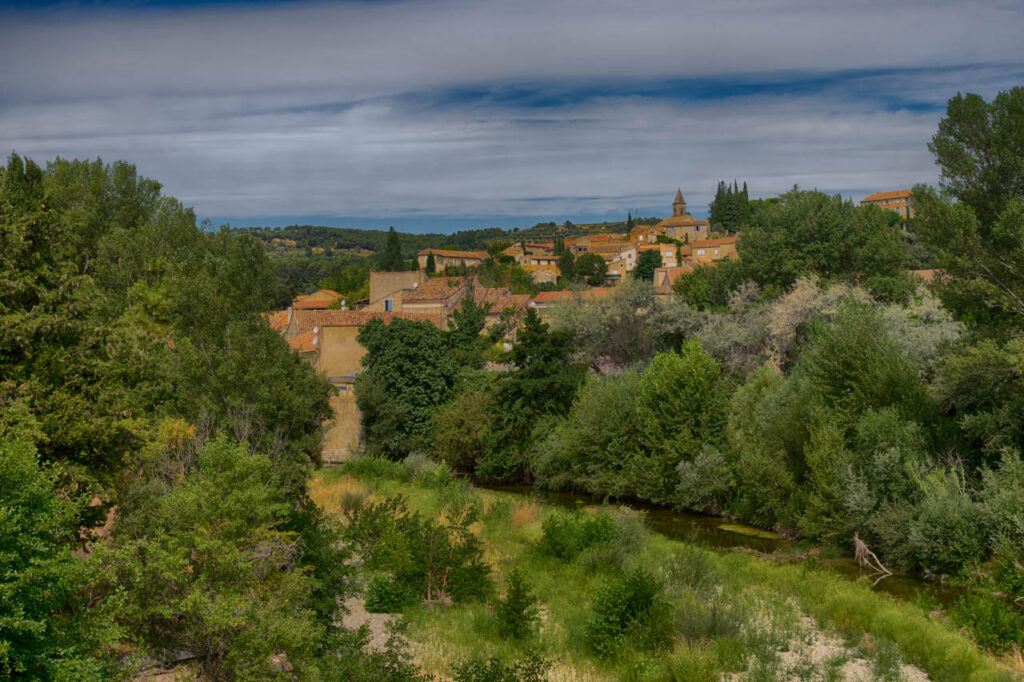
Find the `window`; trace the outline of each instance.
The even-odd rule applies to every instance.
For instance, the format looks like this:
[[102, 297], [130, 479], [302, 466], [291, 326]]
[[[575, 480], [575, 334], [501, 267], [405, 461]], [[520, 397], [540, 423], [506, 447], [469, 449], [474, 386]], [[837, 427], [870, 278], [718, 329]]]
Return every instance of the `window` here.
[[706, 255], [705, 254], [705, 250], [703, 249], [698, 249], [697, 251], [697, 255], [700, 256]]
[[392, 312], [393, 310], [393, 303], [391, 299], [386, 299], [385, 302], [385, 311], [388, 312]]

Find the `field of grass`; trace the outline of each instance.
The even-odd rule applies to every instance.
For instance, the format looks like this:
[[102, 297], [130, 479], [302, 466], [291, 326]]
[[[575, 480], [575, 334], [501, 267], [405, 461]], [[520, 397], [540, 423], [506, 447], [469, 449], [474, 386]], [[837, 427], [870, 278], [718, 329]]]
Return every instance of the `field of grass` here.
[[[552, 664], [548, 680], [711, 680], [732, 675], [751, 680], [797, 679], [818, 680], [869, 679], [1020, 680], [1020, 669], [985, 654], [942, 618], [909, 603], [902, 603], [812, 564], [776, 565], [748, 554], [713, 551], [646, 532], [640, 512], [618, 508], [585, 508], [577, 518], [600, 514], [613, 520], [615, 538], [587, 548], [567, 560], [539, 550], [546, 518], [567, 513], [511, 493], [473, 489], [435, 465], [353, 460], [343, 468], [318, 471], [310, 486], [315, 501], [329, 513], [343, 514], [344, 510], [395, 495], [406, 497], [409, 508], [431, 518], [441, 518], [453, 506], [473, 505], [478, 513], [470, 529], [483, 541], [484, 557], [494, 574], [496, 597], [504, 593], [508, 574], [516, 566], [539, 601], [539, 620], [531, 636], [517, 641], [501, 637], [494, 612], [494, 598], [462, 604], [418, 604], [402, 612], [415, 659], [425, 671], [451, 679], [458, 664], [475, 657], [515, 661], [538, 649]], [[648, 573], [660, 588], [653, 606], [629, 624], [628, 632], [604, 649], [594, 643], [595, 601], [636, 568]]]

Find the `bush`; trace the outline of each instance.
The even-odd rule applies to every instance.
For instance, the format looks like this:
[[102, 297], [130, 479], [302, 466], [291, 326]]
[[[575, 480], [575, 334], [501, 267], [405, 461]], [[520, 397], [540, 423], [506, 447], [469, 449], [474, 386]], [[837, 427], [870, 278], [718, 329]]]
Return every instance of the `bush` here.
[[721, 452], [711, 445], [705, 445], [693, 461], [681, 461], [677, 467], [678, 481], [676, 489], [677, 502], [682, 508], [701, 512], [720, 513], [723, 509], [733, 486], [732, 475]]
[[540, 552], [566, 562], [571, 561], [585, 549], [600, 544], [609, 542], [615, 539], [615, 523], [607, 513], [591, 515], [578, 511], [574, 513], [554, 513], [543, 520], [542, 527], [542, 536], [538, 545]]
[[402, 481], [409, 481], [410, 474], [403, 462], [367, 455], [347, 459], [341, 466], [341, 471], [363, 479], [378, 479]]
[[378, 576], [372, 578], [366, 590], [365, 599], [365, 609], [371, 613], [396, 613], [415, 602], [415, 597], [406, 586], [390, 576]]
[[649, 532], [644, 524], [644, 519], [641, 513], [630, 511], [620, 511], [613, 516], [614, 536], [613, 540], [592, 545], [581, 552], [578, 561], [582, 568], [589, 573], [625, 570], [645, 547], [649, 537]]
[[547, 679], [547, 674], [552, 664], [537, 651], [529, 651], [524, 659], [511, 663], [505, 663], [496, 658], [485, 659], [481, 658], [474, 658], [456, 667], [454, 673], [454, 682], [541, 682]]
[[947, 473], [946, 480], [938, 485], [924, 497], [908, 533], [908, 543], [911, 555], [920, 567], [937, 575], [957, 573], [961, 568], [981, 560], [986, 552], [986, 533], [977, 504], [970, 499], [959, 473], [952, 471]]
[[596, 591], [591, 609], [591, 615], [586, 627], [586, 638], [589, 645], [598, 656], [606, 658], [614, 654], [626, 637], [633, 633], [640, 634], [643, 627], [655, 604], [655, 599], [662, 589], [661, 583], [651, 574], [642, 568], [637, 568], [603, 585]]
[[968, 594], [958, 600], [950, 611], [950, 616], [955, 623], [967, 629], [979, 645], [997, 654], [1004, 652], [1014, 645], [1024, 650], [1024, 615], [1003, 601], [993, 596]]
[[533, 624], [537, 619], [537, 599], [529, 590], [518, 568], [514, 567], [509, 576], [505, 598], [498, 600], [495, 606], [495, 615], [497, 619], [499, 633], [504, 637], [517, 639], [525, 637], [531, 632]]

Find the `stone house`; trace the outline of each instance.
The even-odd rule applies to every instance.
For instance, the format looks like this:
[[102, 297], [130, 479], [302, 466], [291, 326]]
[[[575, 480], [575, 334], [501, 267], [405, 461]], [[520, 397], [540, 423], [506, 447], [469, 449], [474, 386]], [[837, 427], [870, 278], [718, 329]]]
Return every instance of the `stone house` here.
[[433, 254], [436, 271], [441, 272], [447, 267], [469, 267], [478, 266], [491, 256], [485, 251], [464, 251], [427, 248], [419, 252], [417, 258], [420, 269], [426, 269], [428, 257]]

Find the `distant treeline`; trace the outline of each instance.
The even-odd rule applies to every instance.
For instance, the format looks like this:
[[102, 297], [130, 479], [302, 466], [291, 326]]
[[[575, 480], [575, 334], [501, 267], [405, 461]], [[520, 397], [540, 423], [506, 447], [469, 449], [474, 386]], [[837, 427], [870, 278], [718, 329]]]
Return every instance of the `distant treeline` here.
[[[605, 222], [584, 228], [567, 221], [561, 224], [554, 222], [543, 222], [526, 229], [514, 228], [510, 230], [494, 227], [460, 231], [450, 234], [431, 233], [419, 234], [398, 232], [403, 255], [410, 258], [424, 248], [448, 248], [464, 250], [485, 250], [488, 244], [497, 240], [513, 240], [550, 237], [557, 233], [562, 237], [595, 230], [619, 232], [627, 230], [627, 220], [617, 222]], [[269, 227], [235, 228], [237, 232], [246, 232], [267, 243], [273, 243], [274, 239], [290, 240], [295, 242], [295, 248], [318, 248], [336, 250], [364, 249], [380, 253], [384, 248], [388, 232], [380, 230], [303, 225], [292, 225], [285, 227]], [[656, 224], [660, 219], [655, 217], [633, 219], [633, 224]]]

